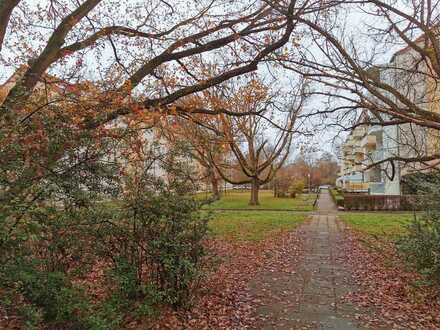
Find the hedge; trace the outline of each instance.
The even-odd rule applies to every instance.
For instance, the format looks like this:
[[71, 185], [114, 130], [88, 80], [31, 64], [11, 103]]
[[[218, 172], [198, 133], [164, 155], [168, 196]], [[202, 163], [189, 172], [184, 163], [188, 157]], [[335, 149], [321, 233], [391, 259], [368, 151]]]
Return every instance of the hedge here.
[[339, 192], [338, 190], [334, 189], [330, 189], [330, 194], [335, 204], [339, 207], [344, 207], [344, 195]]

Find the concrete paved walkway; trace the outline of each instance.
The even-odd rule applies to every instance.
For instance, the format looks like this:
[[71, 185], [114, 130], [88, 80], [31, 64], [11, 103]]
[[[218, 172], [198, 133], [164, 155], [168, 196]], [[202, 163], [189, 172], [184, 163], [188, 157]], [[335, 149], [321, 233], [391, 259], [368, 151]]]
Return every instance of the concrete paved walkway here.
[[[297, 270], [289, 274], [266, 274], [265, 282], [260, 286], [265, 288], [265, 294], [269, 296], [279, 296], [279, 292], [289, 292], [278, 302], [268, 303], [267, 298], [264, 305], [258, 308], [259, 317], [264, 321], [259, 324], [259, 329], [360, 329], [356, 324], [356, 319], [359, 311], [352, 306], [342, 303], [340, 297], [356, 288], [350, 282], [350, 273], [348, 267], [341, 258], [337, 258], [337, 244], [341, 238], [343, 226], [337, 219], [336, 214], [337, 210], [327, 190], [322, 190], [318, 202], [318, 210], [312, 217], [311, 221], [306, 223], [300, 229], [304, 239], [303, 258], [299, 265], [293, 267]], [[282, 303], [286, 301], [290, 304]]]

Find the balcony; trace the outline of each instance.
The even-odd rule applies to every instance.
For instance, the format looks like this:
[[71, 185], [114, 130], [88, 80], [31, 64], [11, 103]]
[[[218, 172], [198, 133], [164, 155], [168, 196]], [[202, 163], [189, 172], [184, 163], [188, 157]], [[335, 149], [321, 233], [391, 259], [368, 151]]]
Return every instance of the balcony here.
[[362, 153], [357, 153], [355, 156], [355, 162], [358, 163], [364, 163], [365, 159], [365, 155], [362, 151]]
[[361, 146], [367, 149], [371, 149], [376, 147], [376, 136], [374, 135], [366, 135], [361, 141]]
[[371, 161], [375, 163], [380, 161], [384, 159], [384, 154], [383, 150], [376, 150], [371, 153]]
[[358, 182], [349, 182], [346, 186], [346, 190], [350, 191], [351, 192], [367, 192], [369, 187], [369, 185], [368, 183]]
[[350, 148], [351, 147], [354, 145], [354, 140], [351, 138], [350, 138], [344, 143], [344, 147]]
[[360, 139], [365, 135], [366, 131], [366, 129], [362, 127], [359, 127], [355, 128], [352, 132], [352, 137], [355, 138]]
[[352, 153], [352, 148], [348, 149], [345, 149], [343, 152], [343, 156], [346, 156]]
[[345, 180], [352, 182], [362, 182], [363, 178], [363, 177], [362, 173], [359, 173], [351, 174], [351, 172], [350, 172], [345, 176]]
[[369, 190], [370, 194], [375, 195], [381, 195], [385, 194], [385, 184], [382, 182], [370, 182], [369, 185]]

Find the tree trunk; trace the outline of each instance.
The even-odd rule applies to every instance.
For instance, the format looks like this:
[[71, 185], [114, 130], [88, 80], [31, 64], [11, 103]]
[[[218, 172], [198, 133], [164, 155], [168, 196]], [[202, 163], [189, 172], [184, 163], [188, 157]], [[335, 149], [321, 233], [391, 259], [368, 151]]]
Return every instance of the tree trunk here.
[[214, 168], [212, 167], [207, 167], [206, 170], [207, 171], [206, 173], [211, 185], [212, 192], [213, 196], [216, 200], [220, 199], [220, 193], [219, 180], [218, 176], [217, 176]]
[[258, 195], [259, 193], [259, 189], [260, 183], [259, 185], [258, 179], [253, 179], [251, 185], [251, 196], [250, 200], [249, 205], [260, 205], [259, 203], [259, 199]]
[[216, 200], [220, 199], [220, 195], [219, 182], [218, 178], [214, 175], [216, 174], [212, 174], [210, 178], [211, 182], [212, 190], [213, 195]]

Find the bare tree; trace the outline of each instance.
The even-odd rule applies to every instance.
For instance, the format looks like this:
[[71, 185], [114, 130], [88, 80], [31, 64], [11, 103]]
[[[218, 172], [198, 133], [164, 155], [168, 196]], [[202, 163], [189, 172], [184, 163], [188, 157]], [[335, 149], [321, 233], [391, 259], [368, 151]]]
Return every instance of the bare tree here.
[[206, 115], [197, 114], [188, 119], [177, 117], [168, 117], [162, 121], [161, 130], [168, 143], [174, 145], [182, 142], [188, 147], [188, 151], [193, 159], [203, 168], [204, 172], [198, 179], [203, 181], [208, 180], [211, 186], [213, 196], [216, 200], [220, 198], [220, 186], [221, 178], [215, 166], [215, 163], [222, 163], [228, 151], [228, 147], [223, 138], [218, 132], [221, 124], [218, 116]]
[[[328, 5], [333, 7], [324, 16], [313, 14], [300, 17], [298, 21], [310, 41], [310, 49], [302, 48], [297, 58], [282, 59], [281, 64], [286, 68], [302, 74], [309, 80], [318, 84], [314, 94], [327, 99], [328, 109], [316, 111], [328, 118], [334, 113], [335, 125], [339, 125], [344, 129], [348, 130], [361, 125], [399, 126], [409, 136], [417, 130], [432, 142], [428, 152], [423, 152], [421, 147], [416, 154], [393, 155], [383, 162], [396, 161], [405, 163], [418, 162], [430, 167], [438, 166], [440, 158], [440, 150], [434, 146], [439, 137], [440, 125], [439, 100], [440, 60], [439, 27], [440, 1], [355, 0], [353, 1], [329, 1]], [[354, 10], [361, 11], [365, 20], [362, 33], [352, 26], [348, 28], [344, 19]], [[356, 122], [359, 110], [368, 110], [371, 114], [368, 118], [368, 122]], [[399, 48], [388, 62], [383, 63], [388, 51]], [[284, 7], [274, 2], [269, 2], [280, 11], [285, 11]]]
[[[52, 73], [57, 79], [76, 83], [87, 79], [92, 80], [101, 92], [82, 124], [87, 128], [94, 128], [136, 110], [152, 113], [180, 113], [185, 112], [209, 114], [230, 113], [225, 109], [186, 109], [173, 105], [180, 98], [209, 89], [234, 77], [256, 71], [259, 63], [265, 60], [269, 54], [285, 46], [289, 41], [297, 23], [297, 17], [322, 8], [319, 4], [308, 1], [288, 1], [286, 12], [281, 13], [263, 2], [247, 1], [204, 0], [191, 3], [181, 1], [172, 6], [161, 0], [150, 1], [141, 6], [133, 6], [128, 2], [122, 2], [118, 5], [99, 0], [87, 0], [77, 4], [49, 1], [34, 6], [26, 1], [2, 1], [0, 7], [2, 51], [2, 59], [12, 70], [27, 60], [28, 64], [0, 105], [0, 118], [13, 119], [15, 111], [27, 105], [37, 84], [45, 81], [45, 74]], [[208, 78], [205, 73], [208, 66], [211, 73]], [[15, 61], [11, 62], [11, 54], [15, 54]], [[8, 26], [7, 38], [2, 40]], [[118, 9], [124, 7], [125, 13]]]
[[284, 163], [289, 154], [295, 130], [296, 119], [302, 109], [305, 100], [303, 87], [301, 87], [294, 91], [293, 100], [283, 121], [282, 127], [277, 126], [278, 134], [272, 142], [267, 132], [273, 122], [269, 120], [274, 109], [275, 100], [263, 83], [257, 80], [252, 80], [244, 86], [230, 85], [228, 98], [230, 106], [236, 111], [251, 112], [251, 115], [239, 117], [221, 116], [222, 124], [222, 133], [229, 146], [235, 162], [244, 175], [241, 179], [234, 180], [225, 170], [227, 166], [215, 164], [221, 176], [226, 181], [232, 184], [251, 184], [251, 190], [250, 205], [259, 205], [259, 192], [260, 186], [271, 181]]

